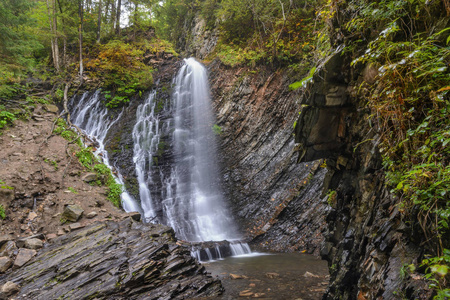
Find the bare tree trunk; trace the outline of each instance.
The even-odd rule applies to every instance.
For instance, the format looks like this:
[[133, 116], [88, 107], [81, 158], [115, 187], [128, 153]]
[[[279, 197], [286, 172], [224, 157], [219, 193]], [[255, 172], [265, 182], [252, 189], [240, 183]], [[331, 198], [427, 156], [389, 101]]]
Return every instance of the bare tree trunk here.
[[56, 61], [55, 62], [55, 66], [58, 72], [60, 72], [60, 64], [59, 51], [58, 36], [57, 19], [57, 15], [56, 2], [57, 1], [53, 0], [53, 31], [55, 35], [54, 39], [55, 47], [55, 57]]
[[110, 33], [113, 34], [115, 29], [116, 12], [115, 0], [113, 0], [111, 3], [112, 7], [111, 8], [111, 15], [110, 22], [111, 26]]
[[67, 64], [67, 38], [68, 37], [64, 36], [63, 43], [63, 67], [65, 68]]
[[79, 16], [80, 20], [79, 25], [79, 58], [80, 70], [79, 68], [80, 83], [84, 82], [83, 81], [83, 57], [82, 53], [83, 39], [83, 0], [79, 0]]
[[118, 36], [120, 33], [120, 24], [121, 8], [121, 0], [118, 0], [118, 2], [116, 10], [116, 25], [115, 32]]
[[101, 12], [102, 2], [103, 1], [99, 0], [98, 5], [98, 18], [97, 35], [97, 43], [100, 43], [101, 24]]
[[56, 12], [56, 4], [53, 0], [50, 6], [49, 0], [46, 1], [49, 20], [49, 24], [51, 35], [51, 44], [52, 56], [53, 64], [58, 73], [59, 71], [60, 73], [59, 56], [59, 51], [57, 33]]

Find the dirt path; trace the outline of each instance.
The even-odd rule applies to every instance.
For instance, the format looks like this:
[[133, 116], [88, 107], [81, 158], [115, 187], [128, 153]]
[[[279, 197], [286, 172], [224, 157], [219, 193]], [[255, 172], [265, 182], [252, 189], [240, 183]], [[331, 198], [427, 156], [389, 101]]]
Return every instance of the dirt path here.
[[[127, 214], [112, 205], [106, 198], [106, 187], [90, 185], [81, 179], [84, 174], [88, 172], [78, 161], [74, 154], [80, 148], [74, 144], [68, 145], [68, 141], [58, 135], [49, 137], [53, 123], [57, 116], [57, 112], [50, 112], [50, 106], [38, 105], [35, 110], [31, 119], [27, 121], [16, 120], [14, 126], [3, 130], [0, 136], [0, 180], [4, 182], [3, 186], [13, 187], [13, 190], [4, 187], [0, 189], [0, 202], [6, 210], [6, 219], [1, 221], [0, 235], [9, 234], [19, 237], [27, 236], [38, 233], [44, 233], [48, 239], [69, 231], [69, 223], [62, 224], [60, 219], [65, 206], [69, 204], [78, 204], [83, 208], [84, 214], [78, 222], [81, 226], [85, 226], [96, 221], [107, 219], [121, 219]], [[97, 215], [92, 218], [87, 218], [88, 214], [95, 211]], [[48, 138], [48, 143], [42, 142]], [[71, 160], [67, 153], [71, 155]]]

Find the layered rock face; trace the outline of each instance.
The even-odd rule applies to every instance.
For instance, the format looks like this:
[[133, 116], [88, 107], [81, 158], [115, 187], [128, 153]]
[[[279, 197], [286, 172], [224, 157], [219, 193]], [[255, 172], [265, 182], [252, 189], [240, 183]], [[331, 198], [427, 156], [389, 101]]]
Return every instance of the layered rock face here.
[[317, 253], [322, 240], [321, 232], [325, 224], [324, 216], [329, 206], [322, 200], [322, 182], [326, 172], [321, 161], [310, 163], [297, 164], [294, 152], [294, 143], [292, 126], [297, 118], [300, 107], [298, 100], [299, 95], [288, 90], [289, 81], [285, 73], [263, 69], [257, 74], [244, 68], [234, 69], [225, 68], [218, 60], [209, 65], [212, 96], [217, 116], [217, 124], [221, 129], [220, 137], [221, 163], [226, 196], [230, 203], [233, 214], [240, 222], [248, 237], [254, 240], [252, 245], [270, 250], [283, 251], [306, 250]]
[[397, 201], [384, 186], [384, 172], [381, 168], [381, 158], [378, 148], [379, 138], [367, 122], [370, 113], [358, 99], [355, 92], [364, 72], [351, 73], [350, 63], [351, 58], [336, 51], [316, 74], [308, 96], [303, 97], [302, 102], [306, 106], [299, 117], [295, 131], [300, 161], [307, 161], [326, 157], [328, 172], [324, 182], [324, 189], [333, 191], [328, 200], [332, 208], [326, 218], [327, 228], [321, 254], [324, 259], [328, 260], [330, 269], [330, 285], [323, 299], [393, 299], [399, 297], [411, 299], [429, 299], [431, 295], [426, 283], [418, 276], [401, 276], [402, 266], [418, 262], [423, 254], [421, 247], [411, 242], [411, 233], [407, 230], [398, 210]]
[[216, 296], [222, 292], [221, 282], [208, 276], [205, 271], [190, 255], [190, 251], [176, 243], [173, 230], [169, 227], [162, 225], [145, 225], [128, 218], [120, 222], [98, 223], [54, 240], [52, 244], [44, 248], [34, 260], [16, 271], [0, 279], [0, 283], [13, 282], [21, 288], [15, 299], [175, 299]]

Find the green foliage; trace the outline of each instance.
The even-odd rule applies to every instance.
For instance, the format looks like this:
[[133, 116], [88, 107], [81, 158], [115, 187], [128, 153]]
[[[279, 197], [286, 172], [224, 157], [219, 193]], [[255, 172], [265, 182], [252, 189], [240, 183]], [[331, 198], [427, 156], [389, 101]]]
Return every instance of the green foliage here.
[[102, 78], [104, 87], [113, 92], [103, 92], [107, 101], [106, 106], [110, 108], [119, 107], [129, 102], [129, 97], [133, 96], [138, 91], [148, 89], [153, 84], [152, 71], [151, 67], [146, 65], [141, 61], [144, 53], [149, 50], [150, 45], [146, 44], [128, 44], [118, 40], [113, 40], [104, 45], [99, 45], [97, 57], [86, 63], [86, 68], [91, 71], [93, 76], [98, 76]]
[[5, 218], [6, 220], [6, 216], [5, 207], [4, 209], [3, 205], [0, 204], [0, 218], [4, 220]]
[[426, 268], [425, 278], [431, 282], [430, 287], [436, 290], [437, 293], [434, 299], [444, 300], [445, 299], [449, 299], [450, 295], [450, 288], [448, 288], [449, 273], [450, 265], [450, 249], [443, 249], [443, 255], [439, 257], [431, 257], [423, 260], [420, 266]]
[[[422, 264], [427, 270], [426, 278], [430, 280], [430, 287], [437, 291], [436, 299], [446, 299], [450, 291], [446, 287], [449, 259], [449, 248], [450, 186], [449, 148], [450, 138], [450, 121], [448, 117], [450, 110], [450, 73], [448, 69], [450, 61], [450, 48], [448, 43], [450, 28], [439, 28], [436, 24], [439, 15], [446, 18], [442, 2], [428, 2], [416, 0], [406, 1], [387, 0], [378, 2], [359, 0], [353, 0], [348, 4], [356, 13], [344, 27], [353, 38], [349, 43], [349, 50], [357, 55], [352, 64], [355, 68], [363, 67], [378, 71], [378, 75], [370, 83], [364, 82], [360, 85], [359, 93], [366, 100], [372, 112], [370, 120], [380, 134], [381, 146], [387, 185], [392, 186], [392, 191], [400, 200], [398, 206], [404, 220], [412, 232], [422, 231], [422, 236], [418, 242], [426, 245], [428, 250], [434, 252], [433, 257], [423, 260]], [[357, 54], [356, 50], [364, 46], [365, 40], [370, 40], [364, 52]]]
[[93, 164], [96, 160], [96, 159], [92, 151], [94, 150], [90, 147], [86, 147], [88, 148], [84, 148], [77, 152], [76, 155], [79, 161], [82, 165], [88, 169], [91, 169]]
[[73, 193], [76, 194], [78, 194], [78, 192], [72, 187], [68, 187], [68, 190]]
[[212, 127], [212, 129], [215, 135], [221, 135], [223, 133], [222, 129], [219, 125], [215, 124]]
[[4, 0], [0, 2], [0, 40], [2, 41], [0, 44], [0, 62], [6, 69], [16, 73], [25, 66], [27, 67], [31, 65], [33, 61], [33, 52], [39, 50], [42, 46], [36, 41], [36, 37], [31, 32], [31, 27], [34, 23], [34, 19], [30, 17], [31, 8], [35, 5], [35, 1], [25, 0]]
[[0, 182], [0, 188], [3, 189], [10, 189], [10, 190], [14, 189], [14, 188], [5, 184], [5, 181], [4, 183], [1, 179]]
[[108, 188], [107, 198], [117, 207], [121, 207], [121, 199], [120, 197], [123, 192], [123, 187], [121, 184], [117, 183], [112, 174], [111, 171], [107, 165], [103, 164], [95, 164], [94, 169], [100, 177], [102, 177]]
[[300, 81], [292, 83], [289, 87], [290, 90], [295, 90], [301, 87], [305, 88], [308, 83], [311, 82], [313, 77], [316, 70], [316, 67], [313, 67], [309, 72], [308, 76], [304, 78]]
[[0, 105], [0, 129], [2, 129], [8, 125], [8, 124], [11, 125], [16, 120], [16, 116], [13, 113], [6, 111], [4, 106], [2, 105]]
[[157, 12], [158, 27], [168, 39], [174, 42], [189, 40], [189, 34], [178, 29], [191, 24], [196, 12], [200, 11], [208, 29], [215, 27], [219, 28], [220, 37], [215, 51], [210, 58], [217, 57], [226, 65], [233, 66], [245, 64], [254, 67], [261, 63], [276, 63], [283, 66], [308, 60], [308, 70], [316, 62], [318, 57], [315, 53], [328, 49], [328, 41], [323, 33], [324, 29], [324, 18], [315, 15], [315, 13], [322, 5], [321, 1], [315, 2], [300, 0], [259, 1], [247, 0], [206, 0], [202, 1], [184, 0], [170, 0], [164, 2]]
[[123, 186], [112, 179], [108, 183], [108, 187], [109, 191], [107, 197], [116, 207], [121, 207], [121, 199], [120, 197], [123, 192]]

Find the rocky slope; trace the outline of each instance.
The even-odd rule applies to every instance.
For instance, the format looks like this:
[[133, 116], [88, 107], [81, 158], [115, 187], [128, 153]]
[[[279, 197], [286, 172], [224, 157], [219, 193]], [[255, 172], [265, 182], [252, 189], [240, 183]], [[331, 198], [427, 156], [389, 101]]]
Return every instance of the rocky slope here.
[[[220, 281], [207, 276], [203, 267], [194, 261], [187, 249], [176, 244], [172, 228], [161, 225], [144, 225], [129, 218], [119, 222], [110, 221], [95, 224], [54, 240], [52, 244], [44, 248], [35, 259], [20, 269], [0, 279], [0, 282], [8, 282], [9, 286], [19, 285], [20, 291], [15, 299], [176, 299], [184, 299], [197, 297], [216, 296], [222, 292]], [[10, 288], [9, 292], [19, 292]], [[7, 296], [3, 290], [3, 297]]]

